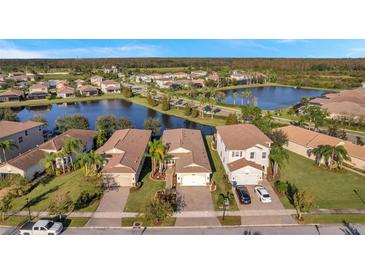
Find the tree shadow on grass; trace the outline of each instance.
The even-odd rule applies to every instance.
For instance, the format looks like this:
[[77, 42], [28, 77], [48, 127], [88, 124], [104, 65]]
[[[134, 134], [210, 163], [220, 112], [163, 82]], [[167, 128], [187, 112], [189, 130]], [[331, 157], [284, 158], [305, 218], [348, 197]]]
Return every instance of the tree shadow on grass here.
[[23, 210], [29, 206], [29, 207], [33, 206], [46, 199], [47, 195], [48, 195], [58, 190], [59, 188], [59, 186], [55, 186], [47, 191], [33, 198], [27, 203], [22, 207], [20, 211]]
[[[208, 144], [207, 136], [203, 137], [205, 148], [207, 152], [208, 157], [210, 165], [212, 169], [212, 173], [216, 172], [216, 170], [213, 158], [211, 154], [210, 148], [210, 144]], [[212, 137], [213, 139], [213, 136]]]

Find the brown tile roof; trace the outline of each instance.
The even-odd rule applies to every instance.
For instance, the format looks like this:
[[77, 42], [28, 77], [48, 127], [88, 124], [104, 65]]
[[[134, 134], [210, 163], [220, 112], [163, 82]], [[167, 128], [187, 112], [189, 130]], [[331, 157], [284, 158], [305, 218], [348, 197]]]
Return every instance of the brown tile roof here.
[[[47, 85], [40, 83], [38, 83], [33, 85], [30, 87], [30, 91], [31, 93], [33, 89], [48, 89]], [[37, 92], [39, 92], [38, 90]], [[45, 92], [47, 92], [46, 90]]]
[[17, 133], [22, 132], [26, 130], [31, 129], [35, 127], [42, 126], [43, 124], [44, 123], [34, 122], [35, 121], [19, 122], [9, 121], [1, 120], [0, 123], [0, 138], [3, 138]]
[[7, 91], [0, 93], [0, 97], [13, 96], [24, 97], [24, 92], [20, 90], [14, 89], [8, 89]]
[[43, 151], [38, 148], [34, 148], [34, 149], [28, 151], [10, 160], [6, 163], [4, 163], [4, 165], [8, 164], [22, 170], [25, 170], [37, 164], [44, 158], [47, 153]]
[[276, 130], [281, 130], [287, 134], [289, 141], [309, 148], [315, 148], [321, 145], [329, 145], [333, 146], [342, 145], [347, 151], [350, 157], [354, 157], [360, 159], [365, 160], [365, 147], [353, 144], [354, 143], [320, 133], [308, 130], [300, 127], [292, 126], [287, 126], [285, 127], [279, 128]]
[[248, 148], [253, 147], [259, 144], [263, 146], [269, 146], [272, 142], [264, 133], [255, 126], [251, 124], [239, 124], [235, 125], [231, 125], [221, 126], [216, 127], [217, 131], [221, 137], [225, 145], [228, 150], [243, 150]]
[[86, 145], [87, 141], [96, 136], [96, 132], [91, 130], [73, 129], [71, 129], [67, 131], [42, 144], [38, 146], [40, 149], [47, 150], [54, 150], [58, 151], [62, 149], [64, 142], [65, 139], [70, 138], [75, 138], [80, 140], [83, 145]]
[[119, 83], [113, 80], [104, 80], [103, 82], [102, 80], [102, 84], [107, 85], [119, 85]]
[[122, 130], [117, 130], [109, 139], [104, 145], [97, 150], [97, 153], [103, 154], [104, 153], [112, 155], [107, 164], [103, 167], [103, 172], [108, 173], [135, 173], [138, 169], [144, 157], [145, 151], [151, 136], [152, 131], [148, 130], [136, 129], [124, 129]]
[[[205, 172], [211, 172], [211, 168], [203, 140], [200, 130], [188, 129], [182, 128], [180, 129], [171, 129], [163, 131], [162, 140], [163, 142], [168, 145], [168, 149], [167, 153], [173, 156], [175, 159], [176, 166], [175, 167], [177, 173]], [[175, 150], [180, 149], [180, 152]]]
[[242, 168], [248, 166], [250, 166], [257, 169], [262, 170], [262, 166], [252, 161], [247, 160], [243, 158], [240, 159], [229, 163], [228, 162], [227, 166], [230, 171], [234, 171]]
[[97, 88], [91, 85], [85, 85], [80, 87], [79, 88], [80, 92], [96, 92], [98, 91]]
[[56, 92], [58, 94], [73, 94], [75, 93], [75, 89], [70, 87], [65, 86], [61, 86], [63, 87], [57, 89]]

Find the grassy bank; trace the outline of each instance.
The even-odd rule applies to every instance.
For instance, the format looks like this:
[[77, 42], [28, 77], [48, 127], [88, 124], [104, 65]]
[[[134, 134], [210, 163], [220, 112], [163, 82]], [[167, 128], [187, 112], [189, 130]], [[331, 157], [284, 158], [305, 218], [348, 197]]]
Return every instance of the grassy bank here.
[[303, 221], [300, 223], [309, 224], [339, 224], [344, 222], [354, 224], [365, 224], [365, 215], [363, 214], [311, 214], [307, 214], [303, 215]]
[[[343, 170], [339, 172], [331, 172], [317, 167], [313, 161], [297, 154], [289, 152], [289, 160], [281, 171], [281, 180], [286, 181], [297, 186], [300, 190], [304, 190], [314, 195], [314, 208], [364, 208], [365, 192], [365, 177], [346, 170]], [[281, 199], [285, 207], [290, 208], [292, 207], [287, 199], [284, 195]], [[360, 197], [353, 191], [356, 190]]]

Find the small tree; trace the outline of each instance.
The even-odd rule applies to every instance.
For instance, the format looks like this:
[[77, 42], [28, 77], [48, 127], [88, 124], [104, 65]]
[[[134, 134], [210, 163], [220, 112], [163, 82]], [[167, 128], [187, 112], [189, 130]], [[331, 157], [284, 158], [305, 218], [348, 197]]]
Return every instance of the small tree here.
[[148, 118], [144, 120], [144, 129], [151, 130], [153, 135], [158, 135], [160, 132], [161, 123], [159, 119], [151, 117], [148, 117]]
[[58, 215], [60, 220], [62, 219], [62, 215], [72, 210], [73, 206], [73, 202], [68, 193], [61, 189], [60, 189], [52, 196], [50, 200], [50, 204], [48, 210], [51, 214]]
[[15, 121], [19, 121], [19, 117], [18, 119], [17, 114], [10, 109], [8, 108], [1, 108], [0, 111], [0, 120]]
[[364, 146], [364, 143], [361, 137], [360, 136], [356, 136], [356, 143], [357, 145]]
[[6, 151], [10, 151], [14, 149], [18, 148], [18, 146], [13, 139], [9, 139], [1, 141], [0, 142], [0, 147], [2, 151], [3, 155], [3, 159], [5, 163], [7, 160], [6, 155]]
[[167, 96], [163, 96], [165, 97], [163, 98], [161, 104], [161, 108], [163, 111], [167, 111], [170, 110], [170, 101], [168, 97]]
[[310, 211], [313, 206], [314, 201], [314, 197], [308, 193], [304, 191], [297, 191], [294, 193], [293, 200], [293, 204], [296, 210], [297, 214], [297, 218], [300, 220], [302, 220], [302, 213], [306, 212], [310, 212]]
[[148, 201], [145, 206], [143, 211], [144, 221], [146, 225], [159, 225], [165, 222], [171, 218], [173, 214], [173, 208], [171, 204], [167, 201], [164, 199], [156, 198], [154, 197]]
[[80, 114], [77, 114], [73, 115], [66, 115], [56, 120], [56, 127], [62, 132], [64, 132], [70, 129], [87, 129], [89, 128], [89, 124], [88, 119], [84, 116]]
[[6, 215], [11, 208], [12, 206], [11, 202], [12, 204], [13, 197], [9, 194], [8, 194], [4, 196], [0, 199], [0, 209], [1, 221], [4, 222]]
[[43, 123], [45, 128], [46, 127], [48, 126], [48, 122], [46, 118], [44, 116], [40, 115], [36, 115], [31, 118], [30, 119], [31, 121], [40, 122], [38, 123]]
[[191, 113], [191, 117], [195, 118], [199, 116], [199, 112], [198, 109], [194, 108], [193, 108]]
[[151, 94], [148, 94], [147, 97], [147, 102], [149, 106], [156, 106], [157, 104], [156, 100], [154, 100]]
[[190, 116], [192, 112], [192, 108], [190, 104], [186, 104], [185, 108], [184, 109], [184, 113], [186, 116]]
[[133, 94], [130, 88], [124, 87], [122, 90], [122, 94], [125, 98], [129, 98], [133, 96]]
[[226, 125], [240, 124], [239, 123], [239, 122], [236, 114], [234, 113], [230, 113], [227, 118], [226, 121]]

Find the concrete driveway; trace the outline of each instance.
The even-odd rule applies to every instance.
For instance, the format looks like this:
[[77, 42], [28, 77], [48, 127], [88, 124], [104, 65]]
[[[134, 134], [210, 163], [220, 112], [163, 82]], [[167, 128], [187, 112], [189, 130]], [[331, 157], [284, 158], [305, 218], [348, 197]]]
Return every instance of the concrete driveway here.
[[244, 205], [240, 203], [237, 197], [235, 190], [232, 190], [235, 194], [236, 201], [240, 210], [245, 211], [262, 211], [261, 216], [247, 216], [241, 218], [241, 225], [255, 225], [278, 224], [294, 224], [295, 222], [291, 216], [289, 215], [272, 216], [265, 211], [270, 210], [278, 210], [285, 209], [276, 193], [269, 182], [265, 181], [260, 184], [265, 187], [269, 193], [271, 197], [272, 201], [271, 203], [262, 203], [259, 199], [257, 195], [254, 190], [254, 186], [247, 186], [249, 193], [251, 197], [251, 204], [247, 205]]
[[[122, 212], [124, 208], [128, 198], [129, 192], [130, 187], [116, 187], [111, 189], [107, 189], [104, 193], [96, 212]], [[121, 227], [121, 219], [111, 218], [110, 219], [106, 218], [95, 218], [91, 217], [85, 227]]]
[[[182, 202], [181, 211], [214, 211], [213, 201], [208, 187], [204, 186], [178, 186], [177, 190], [178, 196], [181, 196]], [[207, 217], [185, 218], [178, 217], [176, 221], [175, 226], [216, 226], [220, 224], [217, 218]]]

